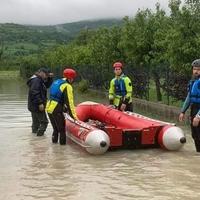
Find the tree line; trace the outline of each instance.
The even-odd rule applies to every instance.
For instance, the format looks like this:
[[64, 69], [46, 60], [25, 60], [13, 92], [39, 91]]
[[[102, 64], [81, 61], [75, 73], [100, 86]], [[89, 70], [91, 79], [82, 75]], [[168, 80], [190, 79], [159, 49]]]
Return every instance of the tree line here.
[[149, 99], [149, 89], [153, 81], [156, 92], [157, 100], [161, 101], [164, 94], [176, 100], [181, 100], [185, 98], [187, 83], [191, 74], [191, 62], [195, 59], [200, 57], [199, 51], [200, 37], [200, 0], [185, 0], [183, 5], [181, 5], [181, 0], [169, 0], [168, 6], [171, 13], [167, 13], [160, 6], [158, 2], [155, 6], [155, 11], [149, 10], [138, 10], [137, 14], [132, 18], [128, 17], [124, 17], [122, 25], [109, 28], [100, 28], [96, 30], [84, 29], [76, 38], [66, 45], [60, 45], [55, 49], [43, 53], [34, 58], [30, 57], [24, 58], [21, 63], [21, 72], [22, 76], [27, 76], [31, 74], [33, 70], [40, 66], [47, 66], [61, 74], [62, 69], [66, 66], [71, 66], [77, 70], [81, 80], [88, 80], [90, 86], [97, 88], [108, 88], [109, 82], [113, 75], [112, 62], [119, 61], [124, 62], [126, 74], [132, 79], [134, 88], [134, 96], [141, 98]]

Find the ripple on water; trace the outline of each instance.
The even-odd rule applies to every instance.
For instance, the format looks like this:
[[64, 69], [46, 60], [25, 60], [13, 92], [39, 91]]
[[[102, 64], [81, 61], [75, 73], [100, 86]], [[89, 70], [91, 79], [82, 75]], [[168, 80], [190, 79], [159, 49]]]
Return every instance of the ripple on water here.
[[80, 199], [87, 200], [102, 200], [107, 199], [114, 200], [118, 199], [123, 200], [135, 199], [140, 200], [158, 200], [162, 199], [166, 200], [183, 199], [192, 200], [199, 199], [200, 194], [199, 181], [199, 173], [200, 157], [194, 153], [194, 148], [190, 135], [186, 146], [179, 152], [169, 152], [159, 149], [135, 150], [126, 150], [112, 151], [100, 156], [92, 156], [74, 144], [63, 146], [51, 143], [51, 137], [52, 129], [49, 124], [48, 128], [44, 137], [38, 137], [30, 132], [31, 118], [26, 106], [26, 101], [17, 99], [9, 102], [6, 94], [1, 101], [0, 106], [0, 130], [0, 156], [1, 160], [0, 165], [0, 199], [14, 199], [19, 200], [23, 199], [30, 200], [42, 199], [51, 200], [59, 199], [76, 200]]

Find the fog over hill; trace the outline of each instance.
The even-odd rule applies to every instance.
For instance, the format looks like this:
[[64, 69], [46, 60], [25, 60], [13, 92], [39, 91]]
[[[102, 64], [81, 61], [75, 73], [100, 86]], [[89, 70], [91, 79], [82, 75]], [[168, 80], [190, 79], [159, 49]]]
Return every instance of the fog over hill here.
[[4, 23], [8, 22], [10, 23], [27, 24], [48, 25], [52, 25], [91, 19], [121, 18], [125, 16], [134, 16], [139, 9], [155, 9], [155, 5], [158, 1], [163, 9], [167, 9], [168, 5], [168, 0], [0, 0], [0, 23]]
[[109, 27], [122, 24], [122, 20], [120, 19], [105, 19], [103, 20], [91, 20], [75, 22], [62, 24], [46, 26], [26, 25], [22, 25], [10, 23], [4, 23], [0, 24], [0, 41], [32, 41], [34, 42], [36, 38], [40, 39], [41, 40], [51, 40], [66, 41], [72, 38], [82, 30], [87, 29], [96, 29], [102, 27]]

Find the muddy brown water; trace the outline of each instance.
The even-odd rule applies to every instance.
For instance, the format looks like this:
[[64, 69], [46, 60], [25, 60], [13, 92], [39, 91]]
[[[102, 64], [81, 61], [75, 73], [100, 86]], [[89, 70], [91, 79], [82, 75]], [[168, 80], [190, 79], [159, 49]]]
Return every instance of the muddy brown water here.
[[[0, 80], [0, 200], [34, 200], [38, 199], [49, 200], [110, 200], [130, 200], [134, 199], [139, 200], [172, 200], [176, 199], [185, 200], [200, 200], [200, 154], [195, 153], [194, 145], [188, 127], [183, 127], [187, 137], [187, 143], [179, 152], [171, 152], [160, 149], [136, 150], [122, 150], [112, 151], [100, 156], [92, 156], [74, 144], [70, 142], [65, 146], [51, 143], [51, 135], [52, 129], [50, 123], [44, 137], [37, 137], [31, 133], [31, 119], [30, 114], [27, 110], [27, 91], [26, 86], [22, 80], [14, 80], [11, 82], [7, 80]], [[81, 95], [75, 95], [76, 102], [81, 102], [87, 100], [93, 100], [101, 102], [101, 97], [97, 95], [88, 96], [87, 94]]]

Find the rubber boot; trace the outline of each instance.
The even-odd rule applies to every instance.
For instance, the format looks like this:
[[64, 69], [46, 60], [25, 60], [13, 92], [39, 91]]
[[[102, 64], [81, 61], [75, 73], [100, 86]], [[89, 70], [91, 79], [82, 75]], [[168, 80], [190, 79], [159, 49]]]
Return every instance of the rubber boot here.
[[64, 137], [60, 137], [60, 142], [59, 140], [60, 144], [61, 145], [66, 145], [66, 136]]
[[57, 143], [58, 141], [58, 136], [54, 135], [52, 135], [52, 143]]

